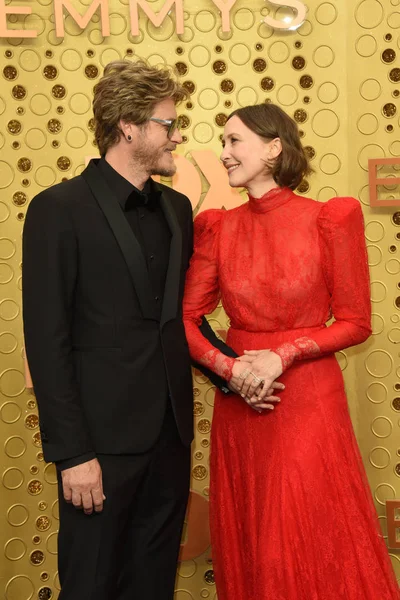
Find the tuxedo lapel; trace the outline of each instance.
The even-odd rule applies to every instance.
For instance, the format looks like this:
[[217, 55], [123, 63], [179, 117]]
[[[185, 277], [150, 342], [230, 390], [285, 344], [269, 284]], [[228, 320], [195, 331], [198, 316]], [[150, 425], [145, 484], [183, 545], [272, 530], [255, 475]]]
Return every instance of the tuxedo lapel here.
[[169, 197], [169, 192], [164, 188], [159, 188], [162, 192], [160, 199], [160, 203], [172, 235], [171, 239], [169, 259], [163, 302], [161, 318], [161, 327], [168, 321], [176, 318], [178, 312], [178, 308], [180, 284], [182, 273], [182, 232], [174, 209]]
[[81, 174], [90, 188], [100, 207], [113, 233], [123, 255], [133, 282], [134, 287], [138, 298], [142, 313], [145, 318], [157, 320], [157, 311], [151, 289], [151, 286], [146, 263], [140, 245], [129, 224], [125, 217], [118, 201], [102, 176], [94, 160], [91, 160], [87, 167]]

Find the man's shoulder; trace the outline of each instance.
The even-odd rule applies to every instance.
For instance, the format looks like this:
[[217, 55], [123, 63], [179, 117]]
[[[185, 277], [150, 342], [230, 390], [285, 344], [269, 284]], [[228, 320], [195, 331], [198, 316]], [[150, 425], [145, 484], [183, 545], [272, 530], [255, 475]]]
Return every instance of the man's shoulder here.
[[41, 206], [46, 207], [49, 203], [59, 205], [72, 204], [78, 200], [82, 194], [87, 193], [87, 186], [81, 174], [70, 179], [54, 185], [38, 193], [31, 201], [30, 205]]

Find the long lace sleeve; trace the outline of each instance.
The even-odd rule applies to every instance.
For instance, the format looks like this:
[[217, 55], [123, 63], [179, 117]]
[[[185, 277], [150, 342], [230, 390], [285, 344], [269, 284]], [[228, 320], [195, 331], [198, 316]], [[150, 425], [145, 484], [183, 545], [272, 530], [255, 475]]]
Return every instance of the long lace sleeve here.
[[371, 316], [369, 275], [364, 235], [364, 220], [359, 202], [352, 198], [334, 198], [322, 207], [318, 219], [322, 260], [326, 281], [331, 297], [331, 310], [335, 320], [332, 325], [316, 332], [312, 338], [302, 337], [291, 343], [284, 344], [273, 350], [281, 357], [284, 370], [291, 366], [292, 362], [335, 352], [347, 347], [358, 344], [366, 340], [371, 333]]
[[214, 347], [202, 334], [199, 328], [203, 316], [212, 312], [217, 306], [220, 296], [218, 277], [218, 244], [220, 224], [223, 214], [223, 210], [207, 210], [197, 216], [194, 222], [194, 251], [186, 279], [185, 292], [183, 306], [184, 323], [191, 356], [198, 363], [205, 366], [228, 381], [231, 377], [234, 359], [227, 356]]

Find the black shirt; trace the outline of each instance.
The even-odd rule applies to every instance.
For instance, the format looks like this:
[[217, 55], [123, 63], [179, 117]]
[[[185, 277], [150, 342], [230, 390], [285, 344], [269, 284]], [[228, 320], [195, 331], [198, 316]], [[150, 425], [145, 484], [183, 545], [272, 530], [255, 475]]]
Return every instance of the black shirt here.
[[159, 201], [161, 194], [152, 180], [148, 179], [142, 192], [122, 176], [102, 158], [99, 162], [99, 168], [108, 185], [115, 195], [133, 232], [138, 240], [145, 258], [153, 291], [160, 318], [169, 259], [169, 254], [171, 238], [171, 234]]

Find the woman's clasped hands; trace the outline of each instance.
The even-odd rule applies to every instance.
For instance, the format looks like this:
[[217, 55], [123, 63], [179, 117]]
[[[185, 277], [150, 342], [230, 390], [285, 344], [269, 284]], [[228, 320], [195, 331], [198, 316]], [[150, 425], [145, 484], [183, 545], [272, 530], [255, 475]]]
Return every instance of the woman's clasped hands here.
[[275, 380], [283, 373], [282, 362], [280, 356], [272, 351], [268, 350], [252, 350], [250, 351], [244, 351], [244, 355], [238, 358], [235, 363], [232, 370], [232, 377], [229, 383], [230, 389], [236, 393], [240, 394], [248, 404], [251, 407], [260, 413], [264, 410], [273, 410], [276, 403], [280, 402], [280, 398], [274, 395], [274, 390], [283, 390], [285, 386]]

